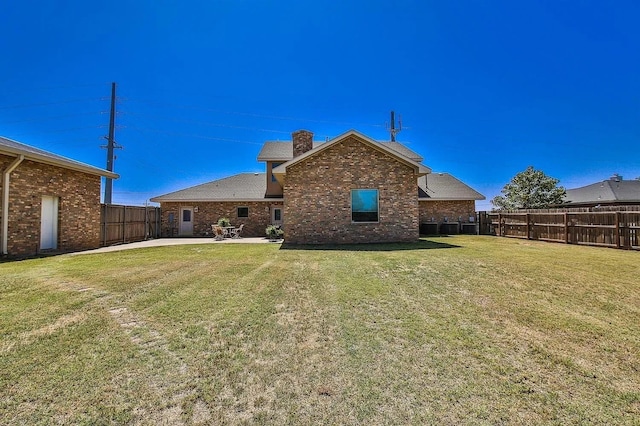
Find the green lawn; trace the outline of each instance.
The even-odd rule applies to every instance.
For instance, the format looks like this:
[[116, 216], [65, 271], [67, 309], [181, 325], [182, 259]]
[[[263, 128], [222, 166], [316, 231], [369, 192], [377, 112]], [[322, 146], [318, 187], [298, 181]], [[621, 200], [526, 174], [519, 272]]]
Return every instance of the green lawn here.
[[276, 244], [225, 244], [164, 247], [91, 255], [61, 256], [0, 264], [0, 423], [145, 424], [552, 424], [640, 424], [640, 253], [491, 237], [460, 236], [428, 239], [415, 244], [283, 250]]

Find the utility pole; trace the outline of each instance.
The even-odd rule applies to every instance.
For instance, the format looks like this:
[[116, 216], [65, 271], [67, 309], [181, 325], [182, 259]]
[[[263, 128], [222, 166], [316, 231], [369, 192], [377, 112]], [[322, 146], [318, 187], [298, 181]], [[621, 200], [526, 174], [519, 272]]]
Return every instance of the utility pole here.
[[[115, 112], [116, 92], [116, 83], [112, 81], [111, 92], [111, 101], [110, 114], [109, 131], [107, 139], [107, 145], [101, 147], [107, 149], [107, 170], [113, 173], [114, 163], [114, 149], [119, 149], [123, 147], [117, 146], [114, 139], [115, 133], [115, 118], [116, 110]], [[113, 180], [108, 177], [105, 180], [104, 204], [112, 204], [112, 196]]]
[[400, 132], [402, 129], [402, 125], [401, 116], [399, 119], [399, 126], [397, 129], [395, 126], [395, 112], [391, 110], [391, 118], [389, 130], [390, 134], [390, 138], [391, 142], [395, 142], [396, 140], [396, 134]]

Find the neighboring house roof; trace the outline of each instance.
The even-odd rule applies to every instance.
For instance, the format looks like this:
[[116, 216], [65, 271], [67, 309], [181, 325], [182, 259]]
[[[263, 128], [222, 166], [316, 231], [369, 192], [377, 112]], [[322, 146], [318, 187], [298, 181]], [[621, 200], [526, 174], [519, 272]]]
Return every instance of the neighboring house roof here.
[[[283, 161], [285, 162], [293, 159], [293, 145], [292, 141], [266, 141], [258, 155], [258, 161]], [[411, 150], [403, 144], [398, 142], [388, 142], [376, 141], [377, 143], [390, 149], [415, 162], [420, 162], [424, 160], [420, 155]], [[314, 149], [328, 142], [314, 141], [313, 144]]]
[[573, 205], [584, 204], [617, 203], [640, 203], [640, 180], [617, 180], [612, 179], [573, 189], [568, 189], [566, 192], [565, 203]]
[[24, 155], [25, 159], [37, 162], [56, 166], [78, 171], [90, 174], [102, 176], [110, 178], [119, 178], [118, 174], [64, 157], [35, 147], [31, 146], [0, 136], [0, 153], [12, 156]]
[[[391, 155], [400, 161], [414, 168], [418, 174], [426, 174], [432, 172], [429, 168], [421, 164], [402, 154], [397, 150], [401, 144], [389, 145], [391, 143], [385, 142], [378, 142], [354, 130], [350, 130], [325, 143], [315, 145], [314, 148], [286, 162], [273, 169], [272, 172], [276, 177], [286, 174], [286, 168], [291, 166], [326, 149], [350, 136], [354, 136], [374, 148]], [[407, 152], [411, 152], [407, 148]]]
[[242, 173], [236, 175], [202, 184], [156, 197], [150, 199], [154, 202], [193, 202], [216, 201], [257, 201], [274, 200], [274, 198], [265, 198], [266, 186], [266, 173]]
[[485, 200], [484, 196], [453, 176], [447, 173], [432, 173], [418, 178], [419, 196], [419, 200], [423, 201], [428, 200]]

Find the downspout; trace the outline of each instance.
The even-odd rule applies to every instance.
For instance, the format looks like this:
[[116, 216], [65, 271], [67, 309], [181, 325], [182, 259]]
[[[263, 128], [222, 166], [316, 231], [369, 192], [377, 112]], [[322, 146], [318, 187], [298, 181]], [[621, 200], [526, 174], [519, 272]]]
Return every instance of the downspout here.
[[3, 173], [2, 186], [2, 238], [1, 245], [3, 255], [8, 255], [8, 225], [9, 203], [9, 189], [10, 175], [19, 165], [24, 159], [24, 155], [20, 154], [9, 166]]

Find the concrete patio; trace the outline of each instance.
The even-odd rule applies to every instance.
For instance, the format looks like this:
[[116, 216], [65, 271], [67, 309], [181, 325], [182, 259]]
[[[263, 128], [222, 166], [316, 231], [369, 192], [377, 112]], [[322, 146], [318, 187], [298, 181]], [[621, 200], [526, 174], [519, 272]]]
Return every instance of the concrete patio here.
[[101, 253], [125, 250], [141, 248], [178, 245], [207, 244], [264, 244], [262, 243], [278, 244], [282, 243], [282, 239], [276, 242], [272, 242], [263, 237], [243, 238], [234, 239], [226, 238], [223, 240], [216, 240], [213, 238], [209, 237], [207, 238], [162, 238], [116, 245], [78, 252], [70, 253], [72, 255]]

